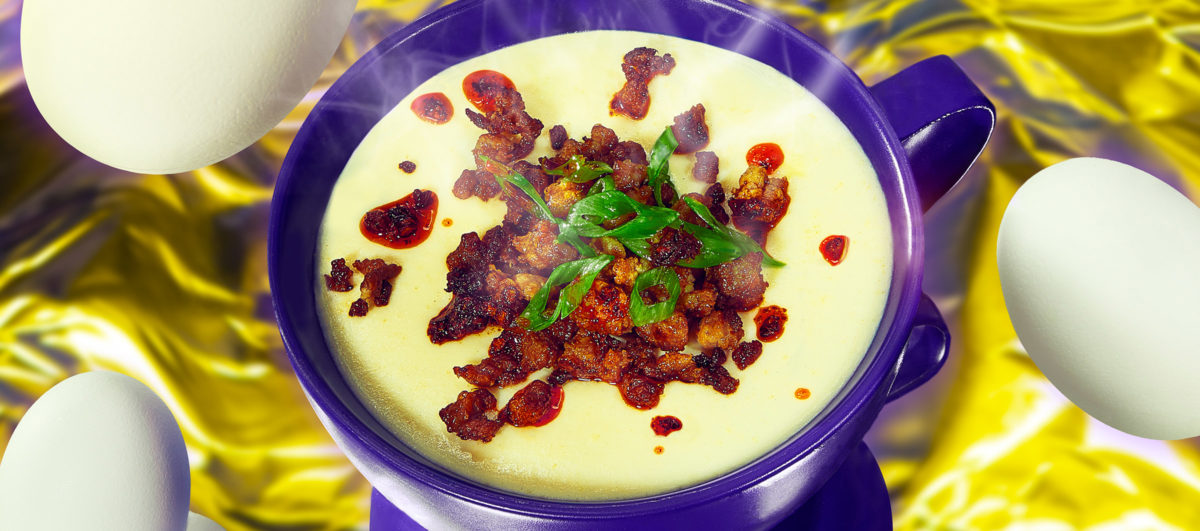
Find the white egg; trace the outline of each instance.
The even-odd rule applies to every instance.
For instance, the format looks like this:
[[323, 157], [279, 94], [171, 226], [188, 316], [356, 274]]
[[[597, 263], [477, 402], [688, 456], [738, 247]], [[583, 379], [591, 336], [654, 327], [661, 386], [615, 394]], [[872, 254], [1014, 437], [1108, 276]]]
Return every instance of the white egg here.
[[144, 173], [171, 173], [195, 169], [221, 160], [245, 148], [280, 122], [311, 88], [330, 59], [347, 28], [356, 0], [25, 0], [21, 22], [21, 49], [25, 77], [36, 106], [59, 136], [90, 157], [117, 168]]
[[187, 521], [187, 531], [225, 531], [223, 527], [210, 519], [201, 515], [194, 513], [189, 513]]
[[31, 406], [16, 428], [0, 460], [0, 529], [30, 531], [48, 530], [181, 531], [188, 525], [190, 482], [188, 459], [181, 432], [169, 410], [154, 392], [133, 378], [112, 372], [98, 371], [73, 376], [53, 387]]
[[1127, 433], [1154, 439], [1176, 439], [1200, 435], [1200, 291], [1200, 209], [1180, 193], [1148, 173], [1117, 162], [1083, 157], [1051, 166], [1032, 177], [1015, 194], [1000, 225], [997, 253], [1000, 278], [1010, 318], [1020, 339], [1035, 363], [1063, 394], [1095, 418]]

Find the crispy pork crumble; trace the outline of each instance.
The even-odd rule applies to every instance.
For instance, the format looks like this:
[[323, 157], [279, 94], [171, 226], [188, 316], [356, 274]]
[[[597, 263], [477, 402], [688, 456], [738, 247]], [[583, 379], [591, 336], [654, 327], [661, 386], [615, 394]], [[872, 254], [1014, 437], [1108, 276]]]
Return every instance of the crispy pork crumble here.
[[[759, 307], [768, 284], [763, 277], [764, 253], [751, 240], [727, 227], [726, 192], [717, 181], [717, 156], [711, 152], [697, 152], [693, 178], [712, 185], [703, 193], [676, 197], [664, 160], [669, 153], [694, 153], [708, 145], [709, 134], [704, 107], [698, 104], [676, 117], [669, 144], [656, 145], [650, 157], [643, 145], [619, 139], [614, 131], [598, 123], [580, 139], [572, 139], [561, 124], [549, 128], [552, 155], [526, 162], [544, 125], [527, 113], [521, 94], [510, 83], [484, 83], [499, 73], [469, 75], [471, 90], [488, 96], [483, 114], [466, 109], [469, 120], [483, 131], [474, 148], [475, 168], [464, 170], [453, 187], [457, 199], [500, 197], [508, 207], [502, 223], [482, 233], [463, 233], [457, 248], [447, 256], [446, 291], [452, 295], [449, 303], [429, 322], [427, 334], [438, 345], [500, 327], [483, 360], [452, 370], [473, 388], [439, 411], [448, 431], [465, 440], [490, 441], [504, 424], [538, 427], [554, 419], [562, 405], [564, 387], [573, 380], [611, 383], [630, 406], [644, 411], [656, 407], [668, 381], [704, 385], [723, 395], [735, 392], [740, 382], [724, 366], [730, 358], [739, 369], [745, 369], [763, 353], [760, 341], [743, 342], [743, 323], [739, 314]], [[785, 212], [788, 202], [786, 178], [768, 178], [761, 168], [748, 168], [728, 205], [763, 238]], [[675, 59], [649, 48], [637, 48], [626, 54], [622, 65], [627, 81], [611, 102], [611, 112], [640, 120], [649, 109], [648, 83], [654, 76], [669, 74]], [[676, 219], [639, 239], [613, 230], [651, 214]], [[583, 217], [575, 204], [602, 201], [624, 205], [609, 217]], [[714, 258], [705, 242], [717, 237], [751, 246], [733, 255]], [[501, 410], [491, 390], [524, 384]], [[674, 417], [655, 417], [656, 427], [668, 433], [682, 427]], [[545, 380], [526, 381], [538, 371], [549, 371]], [[700, 355], [682, 352], [690, 344], [699, 344]], [[364, 287], [364, 299], [375, 292]]]
[[[370, 259], [368, 260], [355, 260], [352, 267], [364, 276], [360, 286], [360, 298], [352, 302], [348, 314], [352, 317], [361, 317], [366, 315], [370, 308], [387, 305], [390, 301], [392, 282], [401, 272], [401, 266], [388, 263], [381, 259]], [[331, 273], [324, 276], [326, 288], [331, 291], [344, 292], [352, 290], [353, 272], [347, 267], [344, 257], [331, 261]]]

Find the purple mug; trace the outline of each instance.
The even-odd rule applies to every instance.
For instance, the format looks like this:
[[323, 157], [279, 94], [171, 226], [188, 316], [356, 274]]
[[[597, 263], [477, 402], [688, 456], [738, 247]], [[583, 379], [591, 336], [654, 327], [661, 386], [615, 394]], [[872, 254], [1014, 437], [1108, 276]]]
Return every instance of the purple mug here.
[[[301, 384], [320, 419], [340, 447], [379, 493], [425, 527], [510, 528], [580, 528], [600, 525], [633, 528], [715, 527], [756, 528], [778, 523], [814, 494], [854, 451], [884, 404], [929, 380], [946, 360], [950, 337], [938, 310], [921, 291], [923, 248], [922, 212], [958, 181], [980, 153], [994, 126], [994, 107], [951, 60], [942, 56], [927, 59], [870, 88], [828, 50], [763, 10], [729, 0], [467, 0], [441, 8], [385, 39], [348, 69], [315, 106], [291, 146], [278, 179], [272, 203], [269, 244], [269, 273], [275, 310], [283, 341]], [[330, 191], [355, 148], [372, 127], [416, 86], [451, 65], [513, 44], [562, 33], [603, 29], [631, 30], [671, 35], [728, 49], [771, 66], [807, 88], [839, 116], [863, 148], [878, 175], [890, 214], [894, 242], [893, 275], [882, 321], [867, 353], [847, 384], [805, 429], [753, 463], [703, 484], [655, 496], [620, 501], [576, 503], [533, 498], [496, 490], [457, 476], [407, 447], [378, 422], [356, 397], [337, 368], [322, 332], [316, 308], [316, 239]]]

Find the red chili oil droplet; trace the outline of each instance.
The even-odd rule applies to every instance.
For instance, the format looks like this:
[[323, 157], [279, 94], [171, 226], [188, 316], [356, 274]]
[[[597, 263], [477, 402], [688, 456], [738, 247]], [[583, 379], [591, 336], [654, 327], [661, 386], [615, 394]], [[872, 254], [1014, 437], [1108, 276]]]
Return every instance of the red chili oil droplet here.
[[453, 107], [448, 97], [442, 93], [428, 93], [418, 97], [411, 103], [411, 110], [415, 113], [417, 117], [427, 122], [435, 124], [443, 124], [449, 121], [453, 114]]
[[751, 165], [757, 165], [764, 168], [768, 174], [774, 173], [781, 165], [784, 159], [784, 155], [782, 150], [778, 144], [772, 143], [761, 143], [754, 146], [748, 150], [746, 157], [747, 163]]
[[652, 419], [651, 426], [656, 435], [664, 437], [675, 431], [681, 430], [683, 426], [681, 421], [677, 417], [671, 416], [657, 416]]
[[664, 447], [662, 446], [655, 446], [653, 450], [655, 454], [656, 454], [660, 455], [664, 453]]
[[759, 309], [754, 318], [757, 330], [757, 338], [763, 342], [770, 342], [776, 340], [782, 335], [787, 318], [787, 310], [777, 305], [771, 305]]
[[414, 190], [414, 192], [396, 201], [379, 206], [367, 212], [360, 221], [360, 232], [370, 241], [395, 249], [404, 249], [413, 247], [425, 241], [431, 232], [435, 221], [438, 203], [436, 194], [432, 191]]
[[550, 407], [543, 416], [530, 426], [536, 427], [543, 426], [551, 422], [560, 414], [564, 399], [564, 393], [561, 386], [551, 386]]
[[451, 227], [453, 224], [453, 220], [450, 218], [444, 218], [441, 223], [443, 227]]
[[820, 245], [820, 251], [824, 258], [830, 265], [835, 266], [841, 263], [845, 256], [848, 246], [848, 237], [840, 235], [831, 235], [823, 240]]
[[797, 399], [804, 400], [808, 399], [812, 395], [809, 389], [801, 387], [802, 388], [797, 388], [794, 394]]
[[479, 70], [467, 75], [464, 79], [462, 87], [466, 99], [481, 112], [487, 113], [496, 109], [495, 96], [501, 89], [515, 89], [514, 84], [506, 75], [490, 70]]

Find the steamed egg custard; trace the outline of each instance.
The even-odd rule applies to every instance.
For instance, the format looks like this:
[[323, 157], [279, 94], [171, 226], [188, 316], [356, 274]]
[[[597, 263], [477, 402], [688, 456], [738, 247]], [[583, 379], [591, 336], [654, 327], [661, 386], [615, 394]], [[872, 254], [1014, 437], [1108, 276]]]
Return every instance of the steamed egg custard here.
[[[325, 274], [333, 261], [361, 262], [341, 291], [332, 291], [318, 274], [318, 303], [326, 336], [340, 369], [361, 401], [405, 444], [454, 473], [495, 488], [531, 496], [567, 500], [613, 500], [661, 493], [711, 480], [763, 456], [803, 429], [847, 382], [874, 337], [888, 295], [893, 244], [884, 196], [866, 155], [842, 122], [811, 93], [774, 69], [732, 52], [679, 38], [635, 32], [595, 31], [554, 36], [509, 47], [454, 65], [419, 86], [377, 124], [356, 149], [336, 183], [323, 218], [317, 257]], [[762, 247], [782, 266], [760, 268], [766, 287], [755, 307], [732, 309], [731, 299], [720, 290], [718, 325], [739, 321], [744, 334], [731, 342], [711, 338], [698, 314], [681, 314], [686, 292], [703, 289], [718, 293], [718, 269], [673, 268], [698, 280], [681, 295], [673, 318], [683, 325], [684, 356], [663, 347], [658, 360], [673, 356], [697, 375], [643, 381], [658, 394], [640, 402], [631, 398], [644, 390], [598, 377], [566, 379], [557, 365], [535, 369], [519, 382], [478, 391], [454, 370], [480, 364], [503, 329], [498, 325], [462, 337], [431, 339], [431, 321], [454, 303], [448, 285], [448, 256], [502, 223], [509, 209], [502, 197], [520, 194], [515, 185], [490, 200], [453, 191], [463, 171], [490, 168], [499, 177], [522, 163], [482, 160], [472, 152], [484, 131], [467, 116], [467, 109], [486, 111], [463, 80], [484, 71], [503, 74], [523, 99], [525, 113], [545, 123], [523, 160], [536, 165], [563, 145], [562, 127], [573, 142], [597, 137], [596, 123], [643, 147], [652, 160], [666, 128], [700, 103], [708, 142], [696, 152], [666, 155], [677, 196], [710, 193], [710, 184], [692, 176], [698, 160], [707, 167], [715, 154], [718, 180], [732, 206], [748, 168], [768, 167], [791, 199]], [[422, 242], [414, 245], [393, 245], [364, 237], [364, 214], [399, 200], [430, 218], [420, 220]], [[672, 57], [673, 68], [648, 80], [648, 108], [616, 113], [614, 96], [633, 80], [621, 64], [639, 46]], [[592, 327], [620, 327], [627, 314], [609, 315], [589, 306], [603, 287], [625, 302], [631, 296], [665, 299], [648, 289], [618, 290], [617, 260], [611, 260], [571, 315], [545, 329], [552, 335], [588, 314]], [[475, 420], [491, 429], [483, 436], [449, 431], [444, 408], [463, 404], [461, 392], [495, 395]], [[538, 387], [542, 414], [518, 423], [506, 404], [530, 387]], [[528, 300], [550, 274], [546, 268], [539, 274], [511, 274]], [[587, 259], [561, 239], [545, 246], [570, 255], [551, 263]], [[623, 336], [604, 336], [609, 345], [643, 344], [626, 324]], [[566, 218], [553, 183], [542, 193], [557, 217]], [[382, 277], [391, 285], [389, 304], [358, 302], [379, 294]], [[547, 307], [568, 296], [569, 286], [553, 294]], [[749, 253], [736, 259], [756, 267], [759, 254]], [[744, 363], [753, 343], [760, 343], [761, 355]], [[617, 246], [626, 263], [637, 260], [631, 249]], [[680, 202], [683, 219], [702, 225]], [[364, 278], [374, 278], [374, 288], [355, 289]], [[717, 359], [712, 353], [714, 340], [726, 347]], [[552, 227], [551, 222], [534, 219], [529, 226]], [[659, 198], [644, 196], [640, 200], [653, 208]], [[617, 162], [612, 178], [626, 167]]]

